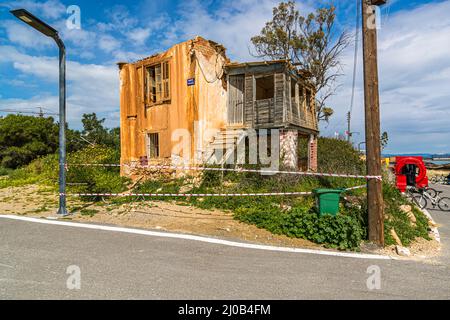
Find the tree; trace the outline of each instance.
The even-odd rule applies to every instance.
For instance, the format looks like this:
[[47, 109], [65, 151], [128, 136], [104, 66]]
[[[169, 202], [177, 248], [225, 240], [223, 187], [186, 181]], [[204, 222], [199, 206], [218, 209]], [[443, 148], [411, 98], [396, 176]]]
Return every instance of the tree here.
[[82, 119], [83, 128], [82, 132], [82, 137], [87, 143], [104, 145], [118, 149], [120, 146], [120, 128], [107, 129], [103, 125], [105, 118], [101, 119], [98, 119], [96, 113], [91, 113], [89, 114], [83, 114]]
[[257, 56], [261, 58], [280, 59], [288, 60], [299, 69], [303, 70], [308, 79], [314, 87], [317, 94], [316, 99], [317, 120], [328, 121], [333, 113], [333, 109], [326, 105], [326, 101], [336, 92], [336, 80], [341, 74], [341, 63], [340, 58], [343, 51], [350, 43], [351, 37], [346, 31], [335, 34], [335, 22], [336, 14], [334, 5], [327, 5], [303, 17], [297, 9], [294, 1], [282, 2], [274, 8], [272, 21], [267, 22], [259, 35], [251, 38]]
[[106, 140], [106, 136], [108, 135], [108, 131], [102, 126], [106, 118], [98, 119], [96, 113], [92, 113], [88, 114], [83, 114], [82, 119], [83, 128], [82, 133], [83, 137], [92, 143], [100, 144]]
[[380, 142], [381, 144], [381, 149], [384, 150], [387, 145], [389, 140], [388, 133], [385, 131], [384, 131], [381, 136]]
[[24, 165], [41, 156], [56, 152], [58, 145], [58, 126], [52, 117], [45, 118], [21, 115], [15, 115], [12, 114], [0, 119], [0, 165], [7, 168], [16, 168]]

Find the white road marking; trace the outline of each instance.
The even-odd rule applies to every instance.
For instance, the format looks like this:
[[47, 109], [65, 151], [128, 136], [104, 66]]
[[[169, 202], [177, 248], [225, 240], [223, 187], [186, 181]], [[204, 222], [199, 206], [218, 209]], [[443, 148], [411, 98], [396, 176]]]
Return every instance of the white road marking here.
[[341, 257], [365, 259], [392, 260], [397, 260], [395, 257], [372, 254], [367, 254], [343, 252], [309, 249], [271, 246], [237, 242], [207, 237], [184, 234], [154, 231], [120, 227], [90, 224], [53, 220], [10, 215], [0, 215], [0, 218], [24, 221], [45, 224], [90, 229], [106, 231], [127, 233], [158, 237], [181, 239], [196, 241], [242, 248], [293, 253], [304, 253]]
[[0, 263], [0, 267], [5, 267], [9, 268], [14, 269], [14, 267], [9, 265]]

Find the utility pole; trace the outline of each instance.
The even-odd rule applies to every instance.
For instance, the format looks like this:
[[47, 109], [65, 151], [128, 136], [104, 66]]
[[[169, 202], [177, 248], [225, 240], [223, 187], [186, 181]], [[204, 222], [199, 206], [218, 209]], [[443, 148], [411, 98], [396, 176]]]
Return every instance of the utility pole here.
[[351, 140], [352, 133], [351, 130], [351, 114], [350, 110], [347, 114], [347, 140], [350, 144]]
[[[379, 89], [378, 84], [377, 45], [376, 13], [375, 6], [386, 4], [386, 0], [362, 0], [362, 14], [364, 77], [365, 115], [366, 157], [367, 174], [371, 176], [381, 176], [381, 154], [380, 131]], [[367, 186], [368, 216], [368, 226], [369, 240], [380, 246], [384, 246], [384, 210], [382, 190], [382, 181], [375, 179], [368, 179]]]

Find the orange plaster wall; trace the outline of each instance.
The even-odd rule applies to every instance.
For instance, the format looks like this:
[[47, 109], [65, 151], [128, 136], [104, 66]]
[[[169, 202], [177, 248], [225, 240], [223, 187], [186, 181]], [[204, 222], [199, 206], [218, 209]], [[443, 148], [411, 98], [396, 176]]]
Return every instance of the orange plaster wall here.
[[[226, 126], [226, 101], [227, 97], [223, 80], [213, 76], [205, 80], [204, 72], [206, 76], [217, 75], [216, 70], [220, 70], [220, 63], [227, 61], [224, 54], [217, 59], [217, 48], [204, 39], [197, 36], [196, 39], [187, 41], [173, 47], [164, 53], [132, 64], [119, 64], [121, 84], [120, 88], [121, 122], [121, 164], [139, 160], [140, 156], [146, 156], [145, 133], [150, 132], [160, 132], [160, 158], [168, 158], [172, 157], [172, 150], [177, 141], [172, 142], [171, 137], [173, 132], [178, 129], [188, 130], [191, 136], [191, 143], [190, 158], [192, 159], [195, 151], [203, 151], [207, 143], [205, 134], [208, 129], [218, 130]], [[170, 60], [170, 76], [171, 102], [146, 108], [143, 99], [143, 67], [166, 59]], [[195, 78], [195, 86], [187, 86], [188, 78]], [[192, 48], [195, 53], [194, 58], [191, 59]], [[193, 139], [196, 139], [201, 142], [197, 145]], [[200, 68], [200, 59], [203, 73]], [[201, 59], [196, 58], [201, 54]], [[199, 125], [195, 126], [196, 121]]]

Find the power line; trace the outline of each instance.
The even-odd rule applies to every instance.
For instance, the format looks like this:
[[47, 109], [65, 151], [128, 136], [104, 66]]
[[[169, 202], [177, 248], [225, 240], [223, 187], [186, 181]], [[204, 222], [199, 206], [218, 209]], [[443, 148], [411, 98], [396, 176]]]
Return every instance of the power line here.
[[356, 84], [356, 77], [358, 60], [359, 40], [359, 33], [361, 17], [360, 16], [361, 11], [360, 6], [361, 2], [362, 1], [358, 0], [356, 2], [356, 8], [357, 12], [356, 17], [355, 38], [354, 60], [353, 68], [352, 89], [351, 100], [349, 114], [349, 122], [351, 121], [351, 117], [354, 105], [355, 90]]
[[[0, 109], [0, 112], [10, 113], [25, 114], [34, 114], [42, 116], [47, 115], [60, 115], [57, 113], [49, 112], [45, 112], [42, 110], [47, 108], [41, 108], [37, 107], [41, 110], [39, 112], [31, 111], [26, 111], [14, 109]], [[48, 108], [47, 110], [49, 110]]]

